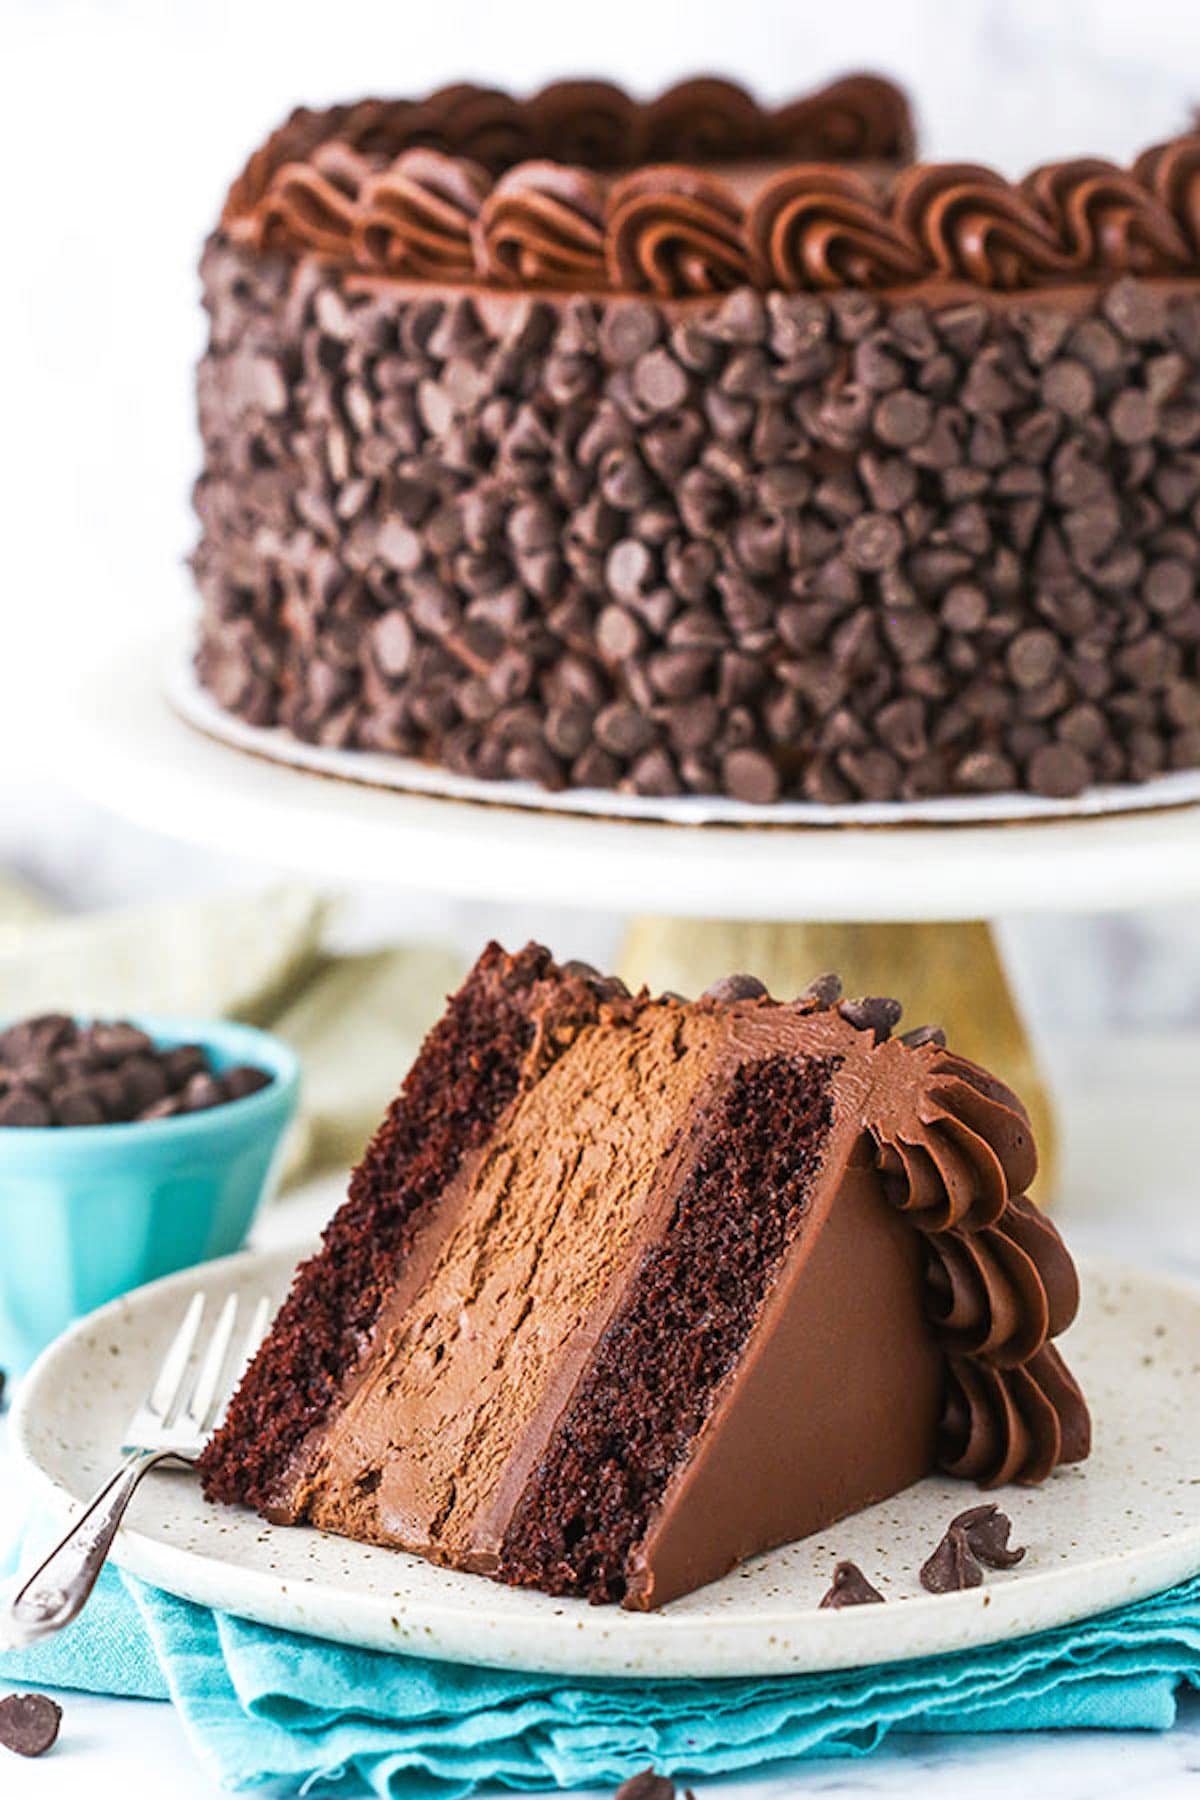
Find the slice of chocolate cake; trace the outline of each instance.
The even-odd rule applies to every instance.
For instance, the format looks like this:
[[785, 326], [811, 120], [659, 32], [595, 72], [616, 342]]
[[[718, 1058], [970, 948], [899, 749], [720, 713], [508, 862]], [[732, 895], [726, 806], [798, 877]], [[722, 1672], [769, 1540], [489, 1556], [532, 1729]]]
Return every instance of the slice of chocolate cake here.
[[899, 1009], [891, 1000], [842, 1001], [831, 979], [790, 1003], [774, 1003], [751, 977], [730, 977], [696, 1002], [638, 994], [532, 945], [512, 957], [490, 945], [431, 1035], [360, 1167], [319, 1254], [306, 1264], [202, 1464], [207, 1494], [516, 1584], [649, 1609], [719, 1576], [749, 1555], [824, 1527], [940, 1468], [987, 1485], [1038, 1480], [1089, 1451], [1088, 1410], [1050, 1340], [1072, 1320], [1078, 1298], [1074, 1267], [1055, 1230], [1024, 1196], [1036, 1164], [1027, 1118], [1014, 1095], [927, 1030], [891, 1038]]

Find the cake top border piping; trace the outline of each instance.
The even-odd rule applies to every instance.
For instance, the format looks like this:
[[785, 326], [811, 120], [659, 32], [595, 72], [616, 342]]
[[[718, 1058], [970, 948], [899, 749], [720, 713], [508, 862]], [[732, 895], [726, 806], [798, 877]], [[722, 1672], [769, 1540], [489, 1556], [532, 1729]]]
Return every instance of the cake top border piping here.
[[[685, 81], [642, 103], [606, 81], [558, 81], [525, 100], [471, 84], [456, 84], [420, 101], [370, 100], [317, 112], [300, 109], [255, 153], [228, 193], [221, 226], [233, 241], [253, 250], [316, 257], [360, 274], [412, 282], [541, 293], [616, 293], [668, 299], [720, 294], [744, 286], [781, 291], [912, 290], [940, 282], [1011, 293], [1122, 277], [1200, 277], [1200, 133], [1190, 133], [1146, 150], [1127, 168], [1094, 156], [1042, 165], [1015, 182], [980, 164], [909, 163], [913, 128], [903, 92], [881, 77], [858, 73], [781, 107], [768, 110], [738, 85], [708, 76]], [[748, 204], [711, 163], [801, 156], [770, 174]]]

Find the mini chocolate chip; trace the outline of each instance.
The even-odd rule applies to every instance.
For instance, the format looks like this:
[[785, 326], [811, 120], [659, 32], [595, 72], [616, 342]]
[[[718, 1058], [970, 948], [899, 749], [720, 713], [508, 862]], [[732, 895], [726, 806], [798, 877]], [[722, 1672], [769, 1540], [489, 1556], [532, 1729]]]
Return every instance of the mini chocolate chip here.
[[901, 527], [891, 515], [878, 511], [861, 514], [848, 529], [845, 541], [846, 557], [855, 568], [865, 571], [878, 571], [897, 563], [903, 551], [904, 537]]
[[899, 1041], [909, 1048], [920, 1048], [930, 1045], [945, 1047], [947, 1041], [945, 1032], [940, 1026], [922, 1025], [900, 1035]]
[[1160, 293], [1130, 277], [1124, 277], [1108, 289], [1101, 301], [1102, 309], [1108, 319], [1124, 337], [1138, 342], [1165, 335], [1167, 319], [1166, 300]]
[[624, 702], [615, 702], [597, 714], [594, 728], [597, 741], [606, 750], [618, 756], [633, 756], [648, 748], [654, 739], [654, 725], [637, 707]]
[[51, 1107], [45, 1099], [28, 1087], [12, 1087], [0, 1097], [0, 1127], [37, 1128], [51, 1125], [53, 1117]]
[[722, 759], [721, 766], [723, 783], [726, 791], [732, 797], [751, 804], [765, 805], [773, 803], [779, 796], [781, 783], [778, 769], [767, 755], [751, 748], [736, 748], [727, 752]]
[[870, 996], [840, 1001], [837, 1009], [841, 1016], [857, 1029], [871, 1031], [877, 1044], [886, 1040], [900, 1019], [902, 1012], [901, 1004], [893, 998], [881, 996]]
[[1006, 655], [1007, 667], [1018, 687], [1032, 690], [1048, 680], [1058, 664], [1060, 653], [1059, 642], [1052, 632], [1037, 627], [1020, 632], [1010, 643]]
[[657, 1775], [652, 1768], [648, 1767], [623, 1782], [616, 1791], [614, 1800], [675, 1800], [675, 1786], [668, 1778]]
[[834, 973], [828, 973], [815, 978], [797, 997], [798, 1001], [811, 1004], [816, 1010], [827, 1010], [835, 1006], [842, 996], [843, 987], [840, 977]]
[[137, 1115], [140, 1122], [149, 1122], [176, 1116], [184, 1110], [182, 1096], [178, 1094], [168, 1094], [144, 1109]]
[[61, 1708], [46, 1695], [28, 1694], [11, 1694], [0, 1701], [0, 1745], [16, 1754], [31, 1758], [39, 1757], [50, 1749], [58, 1737], [62, 1716]]
[[221, 1079], [228, 1100], [232, 1101], [247, 1097], [252, 1094], [271, 1084], [273, 1077], [266, 1071], [254, 1066], [238, 1064], [222, 1071]]
[[188, 1081], [182, 1093], [182, 1108], [189, 1112], [207, 1110], [222, 1103], [226, 1097], [220, 1079], [205, 1070], [194, 1075]]
[[602, 355], [611, 364], [619, 366], [632, 365], [658, 342], [660, 334], [660, 316], [656, 308], [639, 300], [608, 305], [603, 311], [600, 327], [600, 346]]
[[703, 998], [710, 999], [720, 1004], [728, 1004], [743, 1000], [751, 1000], [769, 997], [767, 988], [761, 981], [749, 974], [742, 973], [728, 975], [711, 984], [704, 992]]
[[402, 612], [393, 609], [381, 616], [371, 628], [370, 642], [376, 663], [381, 673], [387, 680], [399, 680], [409, 668], [415, 648], [415, 637], [411, 624]]
[[933, 418], [933, 408], [925, 396], [911, 390], [902, 389], [886, 395], [877, 403], [872, 416], [872, 426], [876, 436], [883, 442], [894, 448], [910, 448], [920, 442], [929, 431]]
[[1024, 1558], [1026, 1551], [1024, 1547], [1010, 1547], [1009, 1540], [1013, 1521], [994, 1503], [985, 1503], [962, 1512], [951, 1521], [950, 1530], [958, 1529], [963, 1533], [973, 1554], [988, 1567], [1001, 1570], [1012, 1568]]
[[605, 573], [609, 588], [618, 599], [628, 601], [639, 596], [653, 583], [656, 571], [656, 561], [653, 551], [635, 538], [626, 538], [614, 545], [606, 560]]
[[1046, 406], [1073, 417], [1085, 418], [1095, 404], [1095, 382], [1092, 373], [1084, 362], [1071, 358], [1064, 358], [1051, 364], [1043, 372], [1040, 385], [1041, 397]]
[[919, 1577], [922, 1586], [930, 1593], [939, 1594], [960, 1591], [981, 1586], [983, 1579], [982, 1568], [971, 1549], [965, 1533], [958, 1527], [952, 1524], [929, 1558], [921, 1567]]
[[666, 412], [682, 405], [688, 394], [688, 378], [684, 371], [665, 348], [659, 347], [639, 357], [633, 371], [633, 387], [638, 397], [652, 412]]
[[1158, 419], [1157, 407], [1146, 393], [1135, 389], [1127, 389], [1116, 398], [1109, 412], [1109, 421], [1115, 438], [1124, 445], [1131, 446], [1148, 443], [1154, 436]]
[[1031, 791], [1043, 796], [1054, 798], [1074, 798], [1087, 787], [1091, 778], [1091, 770], [1087, 758], [1069, 744], [1049, 743], [1035, 750], [1029, 760], [1027, 775]]
[[871, 1584], [858, 1566], [851, 1561], [840, 1561], [836, 1564], [831, 1585], [819, 1603], [819, 1609], [837, 1609], [864, 1604], [884, 1602], [884, 1596]]

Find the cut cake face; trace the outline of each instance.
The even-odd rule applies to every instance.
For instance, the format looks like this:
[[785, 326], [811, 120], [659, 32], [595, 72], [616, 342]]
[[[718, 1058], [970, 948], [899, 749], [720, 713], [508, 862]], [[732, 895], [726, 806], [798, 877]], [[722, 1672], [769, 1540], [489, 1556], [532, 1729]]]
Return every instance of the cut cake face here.
[[892, 1039], [892, 1002], [841, 1002], [829, 982], [790, 1003], [774, 1003], [750, 977], [732, 977], [696, 1002], [639, 995], [532, 945], [512, 956], [490, 945], [434, 1030], [364, 1159], [318, 1255], [306, 1264], [202, 1464], [208, 1495], [517, 1584], [639, 1608], [658, 1606], [723, 1574], [749, 1555], [818, 1530], [941, 1469], [986, 1484], [1037, 1480], [1088, 1452], [1088, 1411], [1051, 1341], [1075, 1315], [1075, 1271], [1056, 1231], [1024, 1196], [1036, 1164], [1027, 1118], [1012, 1093], [926, 1031]]

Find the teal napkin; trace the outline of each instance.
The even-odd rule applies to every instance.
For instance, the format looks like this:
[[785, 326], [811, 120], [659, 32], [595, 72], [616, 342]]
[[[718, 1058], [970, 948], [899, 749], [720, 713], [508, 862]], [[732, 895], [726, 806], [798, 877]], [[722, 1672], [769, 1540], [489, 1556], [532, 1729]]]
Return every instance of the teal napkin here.
[[501, 1672], [340, 1647], [210, 1612], [108, 1571], [89, 1610], [57, 1640], [0, 1657], [0, 1685], [33, 1684], [172, 1698], [198, 1755], [220, 1783], [240, 1791], [274, 1780], [297, 1785], [338, 1780], [338, 1794], [373, 1794], [380, 1800], [458, 1800], [487, 1785], [527, 1790], [612, 1786], [646, 1764], [684, 1780], [748, 1770], [797, 1758], [864, 1755], [891, 1733], [1014, 1730], [1075, 1727], [1164, 1729], [1173, 1723], [1178, 1688], [1200, 1685], [1200, 1578], [1116, 1612], [1031, 1638], [943, 1658], [819, 1676], [696, 1682], [592, 1682]]

